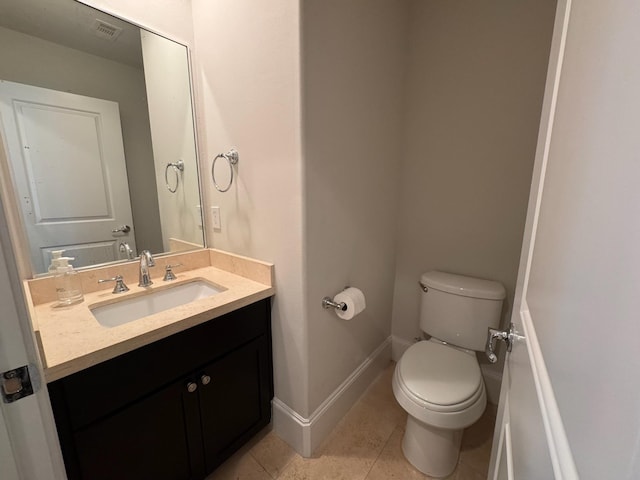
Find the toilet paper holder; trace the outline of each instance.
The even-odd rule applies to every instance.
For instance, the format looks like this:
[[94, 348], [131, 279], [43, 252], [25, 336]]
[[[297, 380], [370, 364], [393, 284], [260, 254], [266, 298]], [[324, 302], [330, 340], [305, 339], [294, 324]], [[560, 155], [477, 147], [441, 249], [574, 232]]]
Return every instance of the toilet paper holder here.
[[[325, 309], [333, 308], [338, 309], [342, 311], [346, 311], [347, 309], [347, 305], [343, 302], [334, 302], [332, 298], [327, 296], [325, 296], [322, 300], [322, 307]], [[343, 291], [351, 287], [345, 286], [343, 290]]]
[[322, 307], [325, 309], [333, 308], [345, 311], [347, 310], [347, 305], [343, 302], [339, 302], [339, 303], [332, 301], [334, 300], [330, 297], [327, 296], [322, 299]]

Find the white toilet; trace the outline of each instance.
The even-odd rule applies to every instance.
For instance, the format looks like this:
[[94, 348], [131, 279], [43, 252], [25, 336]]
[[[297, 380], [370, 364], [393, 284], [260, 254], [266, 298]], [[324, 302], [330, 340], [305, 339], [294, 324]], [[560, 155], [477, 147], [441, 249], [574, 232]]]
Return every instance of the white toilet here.
[[498, 282], [434, 271], [421, 275], [422, 286], [420, 320], [421, 330], [431, 336], [431, 340], [415, 343], [405, 352], [397, 364], [393, 379], [393, 390], [398, 403], [409, 413], [402, 446], [405, 458], [421, 472], [434, 477], [444, 477], [452, 473], [457, 463], [463, 429], [476, 422], [481, 416], [486, 406], [486, 393], [475, 351], [484, 351], [488, 327], [496, 328], [499, 323], [505, 292], [503, 285]]

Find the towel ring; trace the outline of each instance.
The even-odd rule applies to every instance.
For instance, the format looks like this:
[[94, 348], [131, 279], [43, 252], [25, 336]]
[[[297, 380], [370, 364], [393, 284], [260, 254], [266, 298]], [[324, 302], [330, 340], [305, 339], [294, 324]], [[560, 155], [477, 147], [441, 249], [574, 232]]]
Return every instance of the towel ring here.
[[[234, 173], [233, 166], [237, 164], [239, 160], [239, 155], [237, 151], [232, 148], [226, 153], [222, 154], [218, 154], [214, 159], [212, 163], [211, 172], [212, 180], [217, 191], [224, 193], [229, 190], [233, 182], [234, 177]], [[215, 167], [216, 161], [220, 158], [224, 158], [228, 162], [230, 174], [230, 179], [228, 185], [224, 188], [220, 187], [216, 180], [215, 175]]]
[[[171, 193], [175, 193], [178, 189], [180, 178], [180, 172], [184, 172], [184, 163], [182, 159], [180, 159], [176, 162], [172, 162], [167, 164], [165, 168], [165, 184], [167, 188]], [[170, 168], [173, 168], [174, 173], [176, 178], [175, 187], [172, 189], [169, 183], [168, 178], [168, 172]]]

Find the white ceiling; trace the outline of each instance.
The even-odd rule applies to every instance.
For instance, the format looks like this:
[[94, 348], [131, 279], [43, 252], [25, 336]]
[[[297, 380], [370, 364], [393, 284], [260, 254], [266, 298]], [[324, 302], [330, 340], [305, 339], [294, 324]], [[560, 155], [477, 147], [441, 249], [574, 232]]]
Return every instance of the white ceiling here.
[[[136, 26], [73, 0], [0, 0], [0, 26], [4, 27], [56, 43], [138, 68], [142, 68], [142, 55], [139, 28]], [[96, 19], [123, 29], [117, 39], [113, 40], [97, 36], [94, 26]]]

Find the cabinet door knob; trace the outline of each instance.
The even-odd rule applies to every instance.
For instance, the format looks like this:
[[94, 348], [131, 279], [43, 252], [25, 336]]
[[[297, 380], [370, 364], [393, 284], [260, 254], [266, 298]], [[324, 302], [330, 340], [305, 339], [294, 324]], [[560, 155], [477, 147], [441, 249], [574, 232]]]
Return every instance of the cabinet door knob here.
[[189, 382], [187, 385], [187, 389], [189, 393], [192, 393], [196, 391], [198, 387], [197, 383], [193, 382]]
[[211, 377], [205, 374], [204, 373], [201, 377], [201, 381], [202, 385], [207, 385], [210, 383], [211, 379]]

